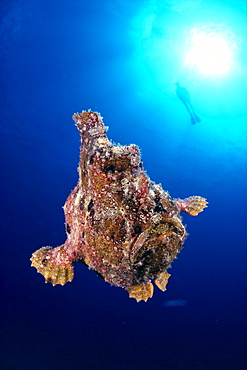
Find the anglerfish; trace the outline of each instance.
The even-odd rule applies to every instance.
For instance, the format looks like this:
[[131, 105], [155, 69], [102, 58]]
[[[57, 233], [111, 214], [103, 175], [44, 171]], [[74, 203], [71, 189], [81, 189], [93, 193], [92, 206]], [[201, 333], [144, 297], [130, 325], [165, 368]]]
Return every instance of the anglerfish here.
[[142, 300], [146, 301], [153, 296], [154, 284], [164, 292], [170, 275], [167, 270], [182, 248], [187, 236], [180, 212], [184, 211], [193, 216], [198, 215], [207, 205], [207, 200], [199, 196], [191, 196], [185, 199], [173, 199], [168, 192], [163, 190], [162, 186], [151, 181], [144, 169], [138, 146], [133, 144], [124, 146], [111, 142], [106, 135], [107, 128], [104, 124], [100, 114], [89, 110], [74, 114], [73, 118], [81, 136], [80, 159], [78, 168], [79, 176], [78, 183], [67, 199], [64, 206], [65, 226], [67, 238], [64, 244], [55, 248], [48, 246], [43, 247], [34, 252], [31, 258], [32, 264], [44, 277], [46, 282], [63, 285], [74, 278], [74, 271], [73, 264], [77, 261], [81, 262], [97, 273], [100, 277], [113, 286], [122, 287], [138, 302]]

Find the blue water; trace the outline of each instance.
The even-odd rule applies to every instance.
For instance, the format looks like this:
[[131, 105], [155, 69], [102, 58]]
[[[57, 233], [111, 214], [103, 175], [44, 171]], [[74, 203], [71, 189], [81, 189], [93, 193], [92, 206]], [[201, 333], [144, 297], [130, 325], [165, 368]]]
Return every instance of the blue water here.
[[[0, 53], [1, 163], [1, 370], [247, 370], [247, 297], [247, 244], [246, 240], [247, 206], [247, 96], [246, 1], [237, 1], [115, 0], [97, 1], [77, 0], [0, 0], [0, 25], [1, 47]], [[174, 198], [200, 194], [208, 199], [209, 207], [197, 217], [184, 216], [189, 236], [180, 255], [173, 265], [167, 291], [163, 293], [156, 288], [152, 299], [137, 304], [123, 289], [111, 287], [82, 265], [75, 263], [75, 280], [62, 287], [44, 283], [43, 277], [30, 267], [30, 257], [33, 251], [45, 245], [57, 246], [65, 241], [63, 204], [77, 182], [77, 169], [80, 140], [71, 117], [74, 113], [91, 108], [101, 113], [109, 130], [109, 138], [120, 144], [136, 143], [140, 146], [145, 168], [153, 181], [160, 183]], [[226, 26], [236, 43], [231, 71], [223, 76], [206, 76], [183, 66], [186, 39], [191, 29], [209, 24], [220, 24]], [[177, 78], [189, 90], [194, 107], [202, 121], [191, 126], [189, 114], [174, 92]]]

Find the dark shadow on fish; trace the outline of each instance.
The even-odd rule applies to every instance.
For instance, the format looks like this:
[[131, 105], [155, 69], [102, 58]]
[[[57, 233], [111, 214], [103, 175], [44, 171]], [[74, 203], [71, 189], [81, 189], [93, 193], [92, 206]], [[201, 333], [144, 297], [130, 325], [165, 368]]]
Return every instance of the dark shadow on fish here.
[[185, 87], [181, 87], [179, 83], [177, 82], [175, 83], [177, 87], [176, 89], [176, 93], [179, 99], [182, 101], [190, 115], [192, 124], [196, 124], [197, 122], [201, 122], [201, 120], [196, 114], [191, 103], [190, 96], [188, 91]]

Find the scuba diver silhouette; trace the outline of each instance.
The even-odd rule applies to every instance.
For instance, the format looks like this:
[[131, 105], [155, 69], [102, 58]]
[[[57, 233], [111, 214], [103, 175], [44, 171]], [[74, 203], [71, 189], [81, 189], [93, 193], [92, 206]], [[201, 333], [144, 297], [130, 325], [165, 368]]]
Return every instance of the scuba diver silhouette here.
[[182, 101], [189, 113], [191, 118], [191, 123], [194, 124], [201, 121], [201, 120], [196, 114], [192, 106], [189, 93], [187, 89], [185, 87], [181, 87], [179, 83], [177, 82], [174, 84], [177, 86], [176, 91], [176, 93], [179, 99]]

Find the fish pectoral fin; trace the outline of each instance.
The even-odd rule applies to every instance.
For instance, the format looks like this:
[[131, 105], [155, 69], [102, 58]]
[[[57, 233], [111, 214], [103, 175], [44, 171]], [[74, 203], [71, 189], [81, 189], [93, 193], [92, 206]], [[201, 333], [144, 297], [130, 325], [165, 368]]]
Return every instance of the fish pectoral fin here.
[[33, 253], [31, 259], [32, 263], [31, 266], [35, 267], [38, 273], [40, 273], [44, 276], [46, 284], [48, 282], [52, 283], [53, 286], [59, 284], [63, 285], [67, 282], [73, 280], [74, 276], [74, 269], [71, 261], [68, 261], [68, 259], [64, 259], [58, 257], [58, 253], [62, 254], [62, 250], [63, 246], [55, 248], [49, 247], [43, 247]]
[[206, 208], [208, 203], [206, 199], [202, 197], [198, 196], [192, 196], [182, 200], [183, 206], [184, 206], [182, 210], [192, 216], [196, 216]]

